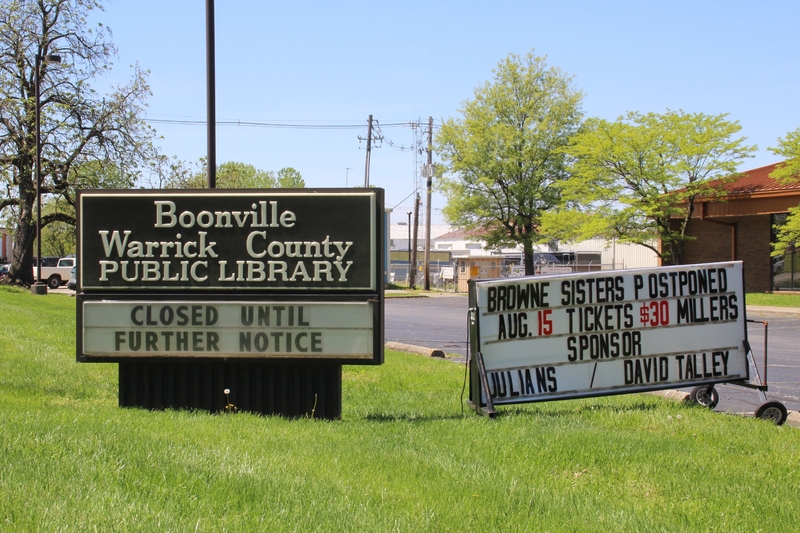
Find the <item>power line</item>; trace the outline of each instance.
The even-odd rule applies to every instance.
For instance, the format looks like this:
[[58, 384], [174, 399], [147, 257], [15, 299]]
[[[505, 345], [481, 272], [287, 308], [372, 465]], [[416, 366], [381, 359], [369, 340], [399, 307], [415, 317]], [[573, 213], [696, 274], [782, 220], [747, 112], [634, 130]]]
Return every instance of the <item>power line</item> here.
[[[295, 129], [364, 129], [364, 123], [350, 124], [330, 124], [290, 122], [267, 122], [253, 121], [231, 120], [219, 120], [215, 122], [219, 126], [251, 127], [268, 128]], [[191, 126], [206, 126], [206, 119], [166, 119], [146, 118], [145, 122], [156, 124], [182, 125]], [[407, 127], [409, 122], [386, 123], [382, 123], [381, 126], [387, 128]]]
[[418, 191], [414, 190], [407, 196], [397, 204], [396, 205], [392, 207], [392, 209], [396, 209], [399, 206], [414, 194]]
[[[403, 152], [413, 152], [418, 155], [424, 152], [421, 141], [416, 134], [416, 129], [420, 126], [419, 120], [415, 121], [391, 122], [382, 124], [375, 120], [375, 130], [372, 134], [372, 141], [375, 145], [374, 148], [379, 148], [384, 142], [394, 149]], [[351, 130], [364, 128], [363, 123], [342, 123], [326, 124], [301, 121], [254, 121], [232, 120], [216, 120], [216, 126], [307, 130]], [[207, 120], [199, 118], [147, 118], [143, 121], [152, 124], [191, 126], [207, 126]], [[410, 126], [414, 131], [414, 139], [411, 145], [400, 144], [391, 140], [383, 133], [382, 128], [408, 128]], [[359, 140], [363, 140], [360, 136]]]

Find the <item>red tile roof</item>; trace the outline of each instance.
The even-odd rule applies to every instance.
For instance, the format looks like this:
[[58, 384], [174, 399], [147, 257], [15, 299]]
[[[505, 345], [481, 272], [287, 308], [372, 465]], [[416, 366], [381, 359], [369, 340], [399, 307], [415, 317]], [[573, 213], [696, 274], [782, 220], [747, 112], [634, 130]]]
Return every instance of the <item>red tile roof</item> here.
[[781, 191], [800, 191], [800, 178], [797, 183], [783, 185], [769, 176], [776, 168], [779, 163], [777, 163], [754, 169], [742, 172], [740, 176], [735, 180], [724, 185], [723, 189], [732, 195], [739, 194], [746, 194], [776, 192]]

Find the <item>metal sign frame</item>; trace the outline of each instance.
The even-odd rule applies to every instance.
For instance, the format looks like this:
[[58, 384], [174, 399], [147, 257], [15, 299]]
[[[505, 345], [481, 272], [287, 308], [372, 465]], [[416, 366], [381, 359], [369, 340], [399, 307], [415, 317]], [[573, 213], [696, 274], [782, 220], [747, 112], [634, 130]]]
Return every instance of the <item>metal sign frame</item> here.
[[[746, 382], [749, 376], [742, 262], [719, 263], [489, 280], [470, 280], [470, 403], [475, 407], [621, 394], [729, 382]], [[479, 368], [478, 360], [484, 363], [485, 371]], [[483, 389], [489, 389], [489, 404]]]

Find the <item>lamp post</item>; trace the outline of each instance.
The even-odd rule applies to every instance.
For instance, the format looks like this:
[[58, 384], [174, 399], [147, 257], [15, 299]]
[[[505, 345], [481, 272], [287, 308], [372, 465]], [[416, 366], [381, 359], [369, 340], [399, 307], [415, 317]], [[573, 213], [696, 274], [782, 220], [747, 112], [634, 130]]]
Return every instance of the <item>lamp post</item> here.
[[37, 54], [35, 60], [35, 126], [36, 130], [35, 141], [36, 145], [35, 164], [36, 171], [35, 172], [37, 203], [36, 237], [37, 241], [37, 277], [36, 282], [32, 285], [31, 290], [32, 294], [47, 295], [47, 285], [42, 283], [41, 276], [42, 259], [41, 250], [41, 163], [40, 114], [40, 72], [42, 60], [46, 63], [61, 63], [61, 58], [57, 55], [49, 55], [41, 56]]

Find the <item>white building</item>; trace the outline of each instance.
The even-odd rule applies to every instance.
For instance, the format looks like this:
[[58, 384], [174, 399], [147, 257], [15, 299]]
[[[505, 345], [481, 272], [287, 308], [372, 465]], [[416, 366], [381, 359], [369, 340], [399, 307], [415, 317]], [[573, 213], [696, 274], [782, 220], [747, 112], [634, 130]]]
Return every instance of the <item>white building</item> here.
[[[411, 248], [409, 244], [409, 227], [407, 222], [403, 223], [395, 223], [390, 226], [389, 245], [390, 250], [408, 250]], [[431, 233], [432, 249], [437, 249], [435, 245], [436, 239], [440, 236], [448, 232], [452, 229], [449, 225], [443, 224], [431, 224]], [[417, 246], [418, 250], [424, 250], [426, 237], [424, 224], [418, 225], [417, 240]], [[413, 241], [414, 226], [410, 226], [411, 234], [411, 241]]]
[[[598, 257], [603, 269], [622, 269], [652, 267], [659, 265], [658, 256], [654, 251], [643, 246], [617, 242], [615, 238], [610, 241], [602, 238], [595, 238], [575, 243], [565, 243], [560, 246], [557, 255], [566, 252], [575, 252], [575, 257], [582, 256], [586, 259], [581, 262], [589, 261], [596, 262]], [[478, 233], [455, 229], [445, 224], [431, 225], [431, 251], [449, 251], [453, 258], [466, 257], [510, 256], [517, 255], [521, 257], [522, 247], [504, 248], [498, 251], [485, 250], [486, 242], [478, 237]], [[408, 229], [407, 223], [391, 224], [390, 231], [390, 250], [409, 250]], [[420, 224], [418, 235], [418, 250], [425, 250], [425, 226]], [[540, 246], [535, 249], [535, 253], [555, 253], [545, 246]]]
[[615, 238], [609, 241], [600, 237], [561, 246], [565, 250], [580, 252], [599, 252], [601, 256], [601, 263], [615, 269], [623, 269], [653, 267], [660, 265], [657, 254], [652, 250], [640, 245], [628, 243], [618, 243]]

